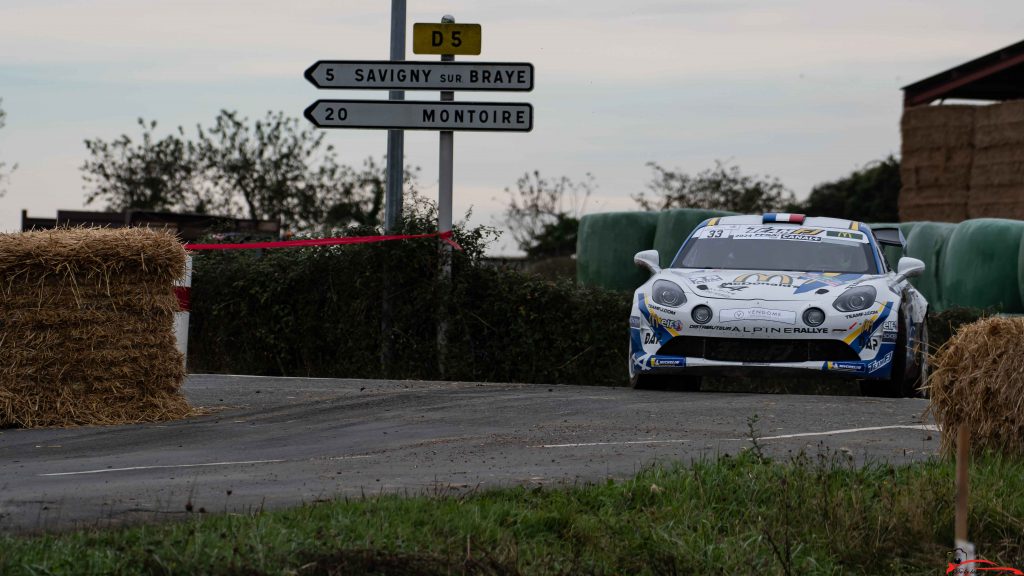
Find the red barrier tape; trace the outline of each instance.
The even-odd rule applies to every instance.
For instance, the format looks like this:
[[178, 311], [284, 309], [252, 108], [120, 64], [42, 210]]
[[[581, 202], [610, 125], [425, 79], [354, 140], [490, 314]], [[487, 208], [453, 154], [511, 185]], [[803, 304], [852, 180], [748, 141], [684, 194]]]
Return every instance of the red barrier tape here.
[[452, 238], [453, 234], [450, 230], [442, 233], [421, 234], [413, 235], [390, 235], [309, 239], [267, 242], [224, 244], [185, 244], [184, 249], [189, 250], [228, 250], [318, 246], [374, 243], [387, 241], [432, 238], [438, 238], [458, 250], [463, 250]]
[[177, 298], [179, 306], [179, 311], [184, 312], [190, 312], [190, 287], [178, 286], [174, 286], [174, 292]]

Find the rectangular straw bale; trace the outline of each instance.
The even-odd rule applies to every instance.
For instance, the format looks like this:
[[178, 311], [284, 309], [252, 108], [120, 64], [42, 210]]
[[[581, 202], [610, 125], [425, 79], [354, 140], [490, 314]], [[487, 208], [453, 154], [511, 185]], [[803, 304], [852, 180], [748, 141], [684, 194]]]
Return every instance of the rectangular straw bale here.
[[1011, 100], [1011, 101], [976, 107], [975, 118], [976, 127], [987, 127], [995, 125], [1004, 125], [1012, 123], [1024, 121], [1024, 100]]
[[939, 148], [973, 148], [975, 111], [977, 107], [971, 106], [923, 106], [906, 109], [901, 119], [902, 153], [904, 157], [909, 153], [917, 150]]
[[1024, 220], [1024, 188], [1017, 187], [1008, 189], [996, 187], [971, 189], [972, 198], [968, 206], [968, 218], [1003, 218]]
[[967, 203], [969, 196], [968, 186], [917, 186], [904, 184], [900, 197], [900, 202], [911, 204], [961, 203]]
[[967, 219], [967, 201], [952, 202], [946, 201], [938, 201], [922, 202], [909, 198], [905, 198], [907, 189], [902, 189], [899, 201], [899, 212], [900, 220], [904, 222], [915, 221], [958, 222]]
[[142, 422], [184, 417], [192, 411], [179, 389], [184, 376], [183, 358], [174, 345], [173, 320], [177, 305], [172, 282], [183, 275], [185, 255], [180, 243], [168, 233], [138, 229], [63, 229], [0, 235], [0, 369], [0, 427], [23, 427]]

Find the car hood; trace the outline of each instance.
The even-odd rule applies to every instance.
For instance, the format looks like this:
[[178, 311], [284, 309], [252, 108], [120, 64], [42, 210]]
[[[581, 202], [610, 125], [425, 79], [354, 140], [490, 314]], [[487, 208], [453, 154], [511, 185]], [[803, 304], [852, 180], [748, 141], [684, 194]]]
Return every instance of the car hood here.
[[834, 298], [853, 285], [875, 280], [882, 280], [885, 276], [861, 274], [750, 270], [680, 269], [664, 269], [658, 276], [676, 281], [688, 292], [702, 297], [741, 300], [764, 300], [795, 301]]

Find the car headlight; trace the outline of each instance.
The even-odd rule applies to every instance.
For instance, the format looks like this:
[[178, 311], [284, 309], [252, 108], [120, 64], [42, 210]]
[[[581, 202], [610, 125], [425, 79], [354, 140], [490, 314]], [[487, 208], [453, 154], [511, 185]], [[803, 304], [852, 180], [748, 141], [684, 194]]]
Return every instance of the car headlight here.
[[652, 298], [655, 303], [669, 307], [677, 307], [685, 303], [686, 299], [683, 290], [676, 284], [670, 281], [664, 280], [659, 280], [654, 283], [652, 290]]
[[699, 324], [707, 324], [713, 317], [713, 313], [710, 307], [703, 305], [695, 306], [691, 312], [692, 319]]
[[867, 286], [859, 286], [848, 290], [837, 298], [833, 304], [834, 308], [842, 312], [853, 312], [863, 310], [869, 307], [874, 303], [876, 296], [876, 289], [868, 284]]
[[818, 308], [809, 308], [804, 312], [802, 317], [805, 324], [812, 327], [820, 326], [825, 321], [825, 312]]

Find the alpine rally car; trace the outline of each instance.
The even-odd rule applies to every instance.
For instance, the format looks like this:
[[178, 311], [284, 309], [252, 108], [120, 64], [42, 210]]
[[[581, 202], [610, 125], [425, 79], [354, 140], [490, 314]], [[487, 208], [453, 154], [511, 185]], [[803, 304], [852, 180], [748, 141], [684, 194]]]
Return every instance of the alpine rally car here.
[[859, 379], [864, 394], [887, 396], [914, 396], [927, 370], [926, 300], [907, 280], [925, 270], [923, 261], [903, 256], [893, 271], [879, 244], [903, 246], [903, 236], [896, 227], [874, 231], [862, 222], [794, 214], [766, 214], [719, 217], [704, 221], [686, 239], [667, 268], [661, 269], [657, 250], [638, 252], [633, 262], [650, 270], [652, 277], [634, 292], [630, 321], [629, 372], [632, 387], [674, 387], [699, 390], [701, 375], [735, 372], [768, 371], [826, 375]]

